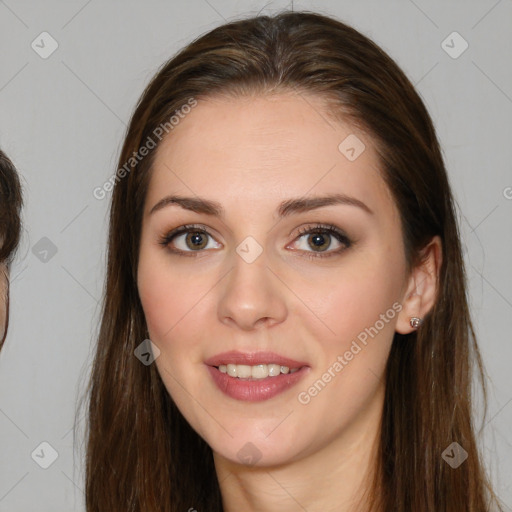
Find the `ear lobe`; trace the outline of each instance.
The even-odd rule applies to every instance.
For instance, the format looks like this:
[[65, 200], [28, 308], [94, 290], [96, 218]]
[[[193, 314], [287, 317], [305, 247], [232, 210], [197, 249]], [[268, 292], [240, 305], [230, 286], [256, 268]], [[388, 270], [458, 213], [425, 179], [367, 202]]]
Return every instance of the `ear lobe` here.
[[422, 251], [422, 256], [421, 263], [416, 266], [411, 273], [408, 283], [407, 288], [402, 301], [402, 309], [399, 314], [395, 328], [395, 331], [401, 334], [407, 334], [417, 329], [411, 326], [410, 321], [411, 317], [418, 317], [422, 319], [427, 315], [434, 305], [438, 294], [440, 272], [442, 261], [442, 243], [439, 236], [435, 236]]

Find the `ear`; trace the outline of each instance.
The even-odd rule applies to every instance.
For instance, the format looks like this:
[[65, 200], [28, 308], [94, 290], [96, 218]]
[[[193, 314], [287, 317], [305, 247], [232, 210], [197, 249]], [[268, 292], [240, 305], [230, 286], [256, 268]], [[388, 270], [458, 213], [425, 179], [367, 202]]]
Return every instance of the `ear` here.
[[439, 277], [442, 261], [442, 243], [439, 236], [435, 236], [422, 251], [422, 255], [421, 262], [412, 271], [407, 283], [405, 292], [401, 300], [402, 308], [399, 314], [395, 328], [396, 332], [403, 334], [407, 334], [415, 330], [410, 324], [411, 317], [415, 317], [424, 318], [434, 305], [438, 293], [439, 283]]

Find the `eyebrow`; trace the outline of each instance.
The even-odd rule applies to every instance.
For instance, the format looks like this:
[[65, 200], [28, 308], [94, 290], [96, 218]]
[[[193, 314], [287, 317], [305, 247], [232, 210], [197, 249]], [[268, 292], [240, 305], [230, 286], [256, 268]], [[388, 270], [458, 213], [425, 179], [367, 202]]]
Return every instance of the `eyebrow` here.
[[[372, 216], [374, 213], [367, 205], [358, 199], [344, 194], [332, 194], [334, 195], [303, 198], [299, 198], [289, 199], [281, 202], [277, 210], [279, 217], [285, 217], [295, 213], [299, 213], [308, 211], [323, 207], [334, 205], [346, 205], [358, 207]], [[150, 215], [159, 210], [171, 205], [177, 205], [184, 209], [199, 213], [220, 217], [224, 216], [225, 211], [221, 204], [217, 202], [198, 197], [188, 197], [173, 195], [165, 197], [156, 203], [149, 212]]]

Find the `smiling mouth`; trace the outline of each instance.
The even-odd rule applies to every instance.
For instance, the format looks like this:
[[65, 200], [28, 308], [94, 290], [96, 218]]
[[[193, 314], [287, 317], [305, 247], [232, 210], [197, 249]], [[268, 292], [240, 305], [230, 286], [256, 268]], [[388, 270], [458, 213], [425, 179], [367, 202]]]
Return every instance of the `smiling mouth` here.
[[280, 375], [292, 374], [301, 369], [300, 367], [291, 368], [287, 366], [276, 364], [262, 364], [254, 365], [232, 364], [228, 364], [215, 366], [220, 372], [241, 380], [257, 380], [264, 379], [268, 377], [276, 377]]
[[293, 387], [307, 375], [311, 369], [306, 362], [293, 359], [271, 352], [249, 352], [232, 351], [219, 354], [206, 360], [205, 364], [213, 381], [220, 391], [232, 399], [249, 402], [260, 402], [271, 399]]

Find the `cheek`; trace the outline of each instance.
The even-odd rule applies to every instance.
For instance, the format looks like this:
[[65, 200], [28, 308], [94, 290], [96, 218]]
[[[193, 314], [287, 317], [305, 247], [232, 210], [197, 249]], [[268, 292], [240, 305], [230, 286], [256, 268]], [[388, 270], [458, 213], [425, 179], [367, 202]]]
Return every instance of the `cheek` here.
[[[386, 270], [386, 262], [376, 258], [372, 262], [368, 261], [355, 272], [341, 272], [325, 286], [325, 290], [317, 290], [317, 308], [315, 312], [332, 331], [328, 336], [319, 339], [318, 353], [321, 353], [310, 379], [306, 380], [298, 390], [299, 411], [311, 417], [328, 418], [323, 425], [325, 436], [333, 435], [357, 421], [360, 416], [373, 411], [371, 405], [382, 388], [383, 376], [391, 345], [398, 313], [396, 309], [400, 286], [399, 274]], [[305, 435], [315, 435], [316, 422], [304, 422]]]
[[[404, 262], [396, 252], [393, 252], [384, 244], [383, 249], [367, 252], [370, 256], [357, 258], [357, 264], [347, 265], [346, 270], [340, 270], [339, 275], [318, 295], [319, 315], [334, 333], [328, 338], [331, 342], [323, 342], [324, 355], [315, 377], [317, 378], [330, 370], [336, 377], [325, 376], [325, 380], [329, 380], [329, 391], [322, 392], [323, 398], [316, 400], [316, 406], [320, 407], [322, 402], [341, 399], [345, 405], [355, 410], [363, 406], [374, 394], [382, 377], [395, 331], [395, 326], [401, 306], [399, 302], [404, 266]], [[338, 411], [338, 415], [343, 415], [343, 411]]]
[[397, 314], [392, 306], [399, 299], [402, 282], [403, 263], [398, 254], [390, 252], [389, 247], [384, 248], [366, 249], [364, 254], [355, 254], [341, 264], [339, 268], [333, 270], [328, 279], [317, 280], [318, 285], [312, 288], [310, 280], [303, 281], [297, 295], [306, 298], [305, 302], [315, 314], [317, 323], [320, 318], [328, 329], [322, 329], [327, 333], [326, 340], [331, 340], [332, 349], [341, 350], [360, 334], [365, 332], [377, 323], [377, 328], [386, 338], [393, 333]]
[[139, 259], [138, 278], [138, 289], [151, 341], [156, 344], [160, 351], [160, 355], [155, 361], [158, 372], [167, 391], [189, 423], [202, 434], [201, 426], [204, 421], [201, 416], [202, 409], [195, 406], [196, 402], [189, 397], [201, 397], [205, 374], [201, 373], [202, 367], [201, 350], [204, 344], [205, 330], [197, 318], [203, 314], [205, 306], [204, 293], [213, 286], [205, 286], [205, 281], [198, 278], [193, 279], [189, 272], [183, 272], [166, 257], [165, 252], [143, 247]]
[[189, 273], [179, 271], [166, 256], [154, 251], [143, 249], [140, 255], [138, 273], [138, 290], [151, 340], [156, 343], [161, 350], [179, 352], [180, 344], [179, 340], [186, 340], [188, 349], [193, 348], [195, 339], [201, 339], [200, 333], [201, 329], [197, 322], [192, 321], [201, 313], [202, 306], [201, 299], [205, 291], [200, 281], [191, 278]]

